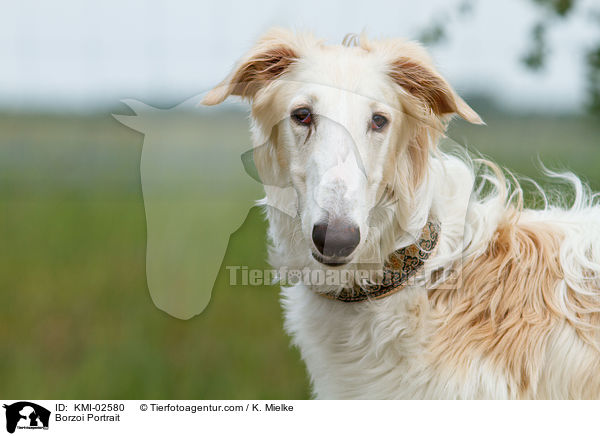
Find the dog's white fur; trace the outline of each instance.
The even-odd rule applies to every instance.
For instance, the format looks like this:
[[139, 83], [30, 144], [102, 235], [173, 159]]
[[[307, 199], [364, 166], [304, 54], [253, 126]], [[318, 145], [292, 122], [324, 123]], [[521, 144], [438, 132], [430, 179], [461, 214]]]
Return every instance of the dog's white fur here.
[[[572, 206], [551, 205], [545, 192], [539, 190], [546, 207], [540, 210], [522, 209], [522, 189], [516, 180], [509, 181], [493, 163], [468, 159], [465, 155], [438, 151], [438, 140], [453, 113], [475, 124], [482, 120], [450, 87], [418, 44], [399, 40], [368, 41], [365, 37], [340, 46], [327, 46], [311, 36], [276, 29], [269, 32], [237, 66], [229, 77], [205, 97], [205, 104], [217, 104], [233, 93], [252, 100], [252, 130], [257, 170], [270, 185], [263, 203], [282, 207], [266, 207], [269, 226], [270, 260], [274, 266], [292, 269], [331, 270], [314, 259], [310, 229], [326, 213], [357, 224], [362, 238], [349, 263], [336, 270], [354, 271], [376, 262], [375, 281], [388, 253], [413, 243], [430, 215], [441, 222], [441, 238], [434, 256], [425, 263], [424, 280], [380, 300], [349, 304], [322, 297], [319, 292], [335, 294], [355, 280], [316, 289], [303, 283], [281, 289], [286, 328], [303, 354], [317, 398], [600, 398], [600, 209], [590, 191], [573, 174], [549, 174], [569, 184], [575, 192]], [[289, 118], [291, 110], [308, 105], [318, 118], [315, 129], [299, 125]], [[373, 112], [385, 114], [389, 125], [377, 132], [367, 128]], [[282, 213], [297, 204], [298, 215]]]

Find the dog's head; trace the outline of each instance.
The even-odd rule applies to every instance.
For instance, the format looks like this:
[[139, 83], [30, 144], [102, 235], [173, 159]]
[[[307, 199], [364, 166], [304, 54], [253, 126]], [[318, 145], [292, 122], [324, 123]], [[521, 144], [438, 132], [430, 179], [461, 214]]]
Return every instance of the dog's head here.
[[256, 165], [261, 178], [282, 186], [293, 186], [297, 194], [302, 234], [313, 257], [324, 265], [340, 265], [359, 260], [368, 240], [375, 238], [370, 229], [378, 226], [374, 221], [390, 214], [378, 214], [378, 209], [393, 209], [393, 219], [388, 219], [388, 225], [400, 231], [408, 228], [419, 199], [419, 189], [427, 177], [428, 157], [451, 115], [456, 114], [473, 123], [482, 123], [481, 119], [454, 91], [436, 70], [422, 47], [416, 43], [397, 39], [370, 41], [363, 37], [339, 46], [328, 46], [311, 36], [276, 29], [267, 33], [239, 63], [225, 80], [205, 97], [204, 104], [218, 104], [232, 94], [251, 100]]

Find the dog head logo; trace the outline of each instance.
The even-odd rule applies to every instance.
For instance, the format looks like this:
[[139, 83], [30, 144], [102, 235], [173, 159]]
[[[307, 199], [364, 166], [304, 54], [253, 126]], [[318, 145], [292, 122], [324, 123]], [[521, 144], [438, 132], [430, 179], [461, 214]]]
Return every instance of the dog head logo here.
[[51, 412], [45, 408], [34, 403], [25, 401], [21, 401], [8, 405], [2, 405], [6, 410], [6, 428], [9, 433], [14, 433], [17, 428], [22, 429], [48, 429]]
[[[230, 235], [240, 227], [261, 191], [261, 185], [250, 180], [252, 162], [248, 160], [247, 148], [225, 143], [214, 135], [215, 128], [222, 130], [231, 129], [227, 117], [208, 116], [209, 109], [198, 108], [199, 95], [168, 109], [159, 109], [134, 100], [124, 100], [135, 115], [113, 115], [120, 123], [144, 135], [140, 161], [140, 172], [147, 231], [146, 264], [147, 283], [151, 298], [158, 308], [179, 319], [188, 319], [201, 313], [210, 301], [212, 288], [226, 253]], [[289, 213], [295, 214], [295, 204], [282, 206]], [[272, 186], [266, 189], [283, 190], [292, 188]]]

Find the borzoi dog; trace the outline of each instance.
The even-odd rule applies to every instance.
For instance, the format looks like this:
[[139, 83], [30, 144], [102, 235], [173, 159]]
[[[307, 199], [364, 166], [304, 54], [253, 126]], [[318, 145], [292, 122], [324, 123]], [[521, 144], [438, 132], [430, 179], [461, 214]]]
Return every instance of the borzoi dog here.
[[[424, 49], [416, 43], [397, 39], [375, 40], [353, 36], [333, 47], [309, 35], [276, 29], [267, 33], [221, 84], [207, 94], [202, 103], [212, 106], [235, 94], [250, 101], [255, 166], [267, 186], [265, 205], [294, 204], [295, 217], [276, 207], [266, 207], [271, 262], [276, 268], [312, 272], [298, 283], [281, 287], [286, 328], [306, 363], [316, 398], [401, 399], [505, 399], [600, 398], [600, 209], [589, 189], [570, 173], [547, 173], [574, 187], [574, 202], [567, 207], [547, 202], [542, 210], [525, 209], [520, 183], [490, 161], [470, 159], [466, 153], [442, 151], [438, 144], [451, 117], [457, 115], [471, 123], [484, 124], [478, 114], [461, 99], [434, 67]], [[326, 281], [313, 281], [314, 272], [325, 272]]]

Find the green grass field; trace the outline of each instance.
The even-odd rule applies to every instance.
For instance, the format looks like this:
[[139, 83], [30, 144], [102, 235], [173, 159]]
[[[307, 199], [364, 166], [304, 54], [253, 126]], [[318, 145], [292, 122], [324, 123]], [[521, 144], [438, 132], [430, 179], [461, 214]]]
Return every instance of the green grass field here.
[[[113, 398], [117, 399], [168, 398], [192, 399], [309, 398], [308, 379], [296, 349], [291, 348], [282, 328], [282, 318], [276, 287], [228, 286], [228, 272], [221, 268], [209, 306], [202, 314], [186, 322], [173, 318], [154, 307], [147, 290], [145, 268], [146, 228], [139, 167], [143, 136], [118, 123], [109, 115], [87, 116], [13, 115], [0, 116], [0, 236], [0, 396], [7, 398]], [[448, 136], [524, 175], [536, 177], [537, 155], [551, 168], [568, 168], [579, 174], [597, 190], [600, 186], [600, 125], [593, 120], [580, 118], [509, 117], [490, 114], [485, 117], [488, 127], [469, 126], [457, 120]], [[218, 188], [231, 179], [226, 195], [259, 198], [260, 186], [242, 173], [239, 155], [250, 147], [245, 116], [238, 113], [182, 117], [172, 132], [192, 136], [200, 131], [205, 139], [223, 146], [213, 157], [207, 177], [215, 196], [211, 207], [220, 208], [223, 193]], [[265, 224], [259, 211], [253, 208], [241, 229], [232, 235], [223, 265], [252, 265], [266, 268], [264, 240]]]

